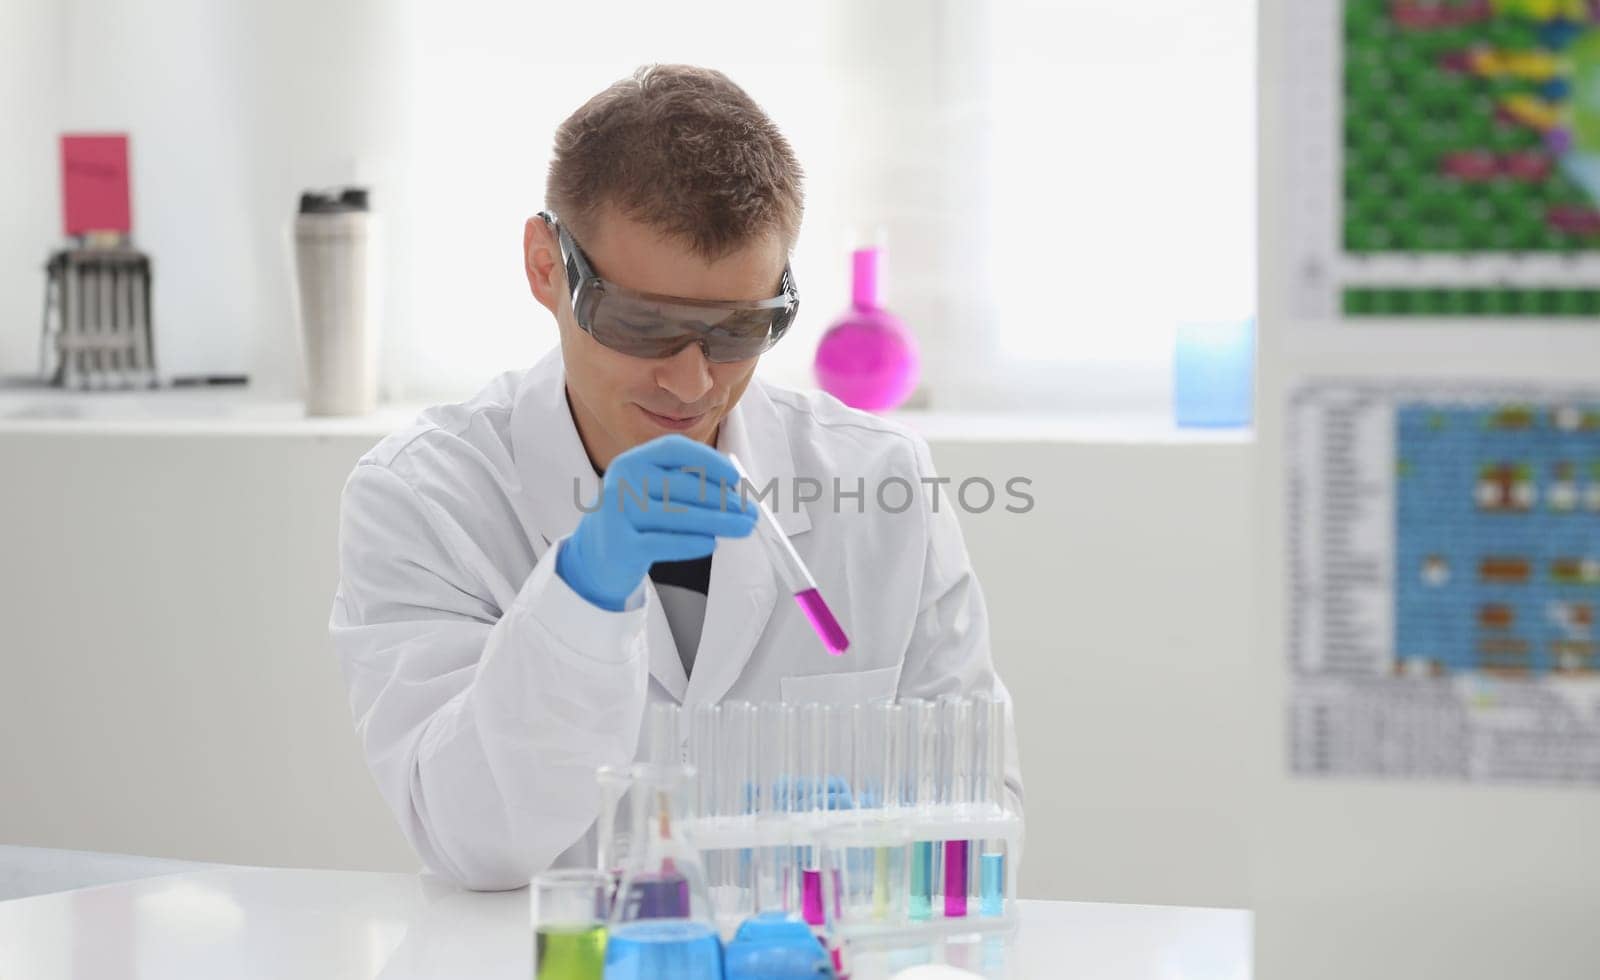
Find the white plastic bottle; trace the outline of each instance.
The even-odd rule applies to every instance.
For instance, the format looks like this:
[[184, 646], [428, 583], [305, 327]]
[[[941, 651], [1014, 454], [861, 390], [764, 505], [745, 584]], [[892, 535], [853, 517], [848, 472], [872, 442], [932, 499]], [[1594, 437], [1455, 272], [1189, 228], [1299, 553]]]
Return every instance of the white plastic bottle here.
[[376, 408], [378, 332], [376, 318], [376, 219], [370, 210], [367, 190], [350, 188], [335, 196], [311, 192], [302, 194], [295, 225], [295, 253], [306, 376], [306, 414], [328, 416], [368, 414]]

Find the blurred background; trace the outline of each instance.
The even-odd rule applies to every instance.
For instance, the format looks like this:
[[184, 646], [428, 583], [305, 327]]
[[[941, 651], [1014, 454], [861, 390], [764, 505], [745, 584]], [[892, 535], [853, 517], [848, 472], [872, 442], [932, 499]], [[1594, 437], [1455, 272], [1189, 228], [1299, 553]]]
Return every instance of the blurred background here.
[[[819, 338], [850, 301], [850, 247], [868, 240], [885, 244], [884, 302], [907, 324], [921, 352], [921, 377], [900, 415], [931, 438], [943, 473], [1032, 479], [1042, 494], [1034, 515], [970, 514], [969, 542], [990, 596], [1001, 666], [1018, 689], [1042, 692], [1020, 712], [1036, 744], [1064, 746], [1080, 760], [1055, 772], [1043, 754], [1029, 803], [1082, 839], [1109, 832], [1137, 847], [1140, 873], [1065, 838], [1037, 837], [1024, 886], [1041, 894], [1234, 905], [1244, 903], [1243, 844], [1232, 774], [1239, 738], [1224, 721], [1215, 750], [1183, 745], [1175, 730], [1212, 728], [1172, 672], [1231, 697], [1224, 676], [1245, 658], [1249, 348], [1237, 345], [1232, 428], [1179, 429], [1173, 413], [1175, 339], [1185, 323], [1245, 324], [1255, 311], [1254, 18], [1253, 4], [929, 3], [703, 4], [692, 15], [663, 4], [377, 3], [14, 0], [0, 12], [0, 103], [11, 134], [0, 148], [0, 373], [17, 379], [39, 370], [45, 260], [62, 245], [61, 134], [126, 134], [134, 245], [149, 257], [155, 362], [163, 379], [248, 378], [248, 384], [151, 391], [0, 389], [0, 426], [10, 478], [3, 482], [5, 647], [18, 672], [0, 712], [14, 740], [43, 747], [8, 763], [26, 801], [0, 809], [0, 841], [256, 863], [405, 868], [415, 863], [364, 774], [326, 634], [338, 491], [358, 455], [426, 403], [467, 397], [499, 372], [528, 365], [556, 343], [553, 325], [528, 294], [519, 256], [523, 221], [540, 207], [553, 129], [584, 100], [646, 62], [691, 62], [720, 68], [745, 87], [789, 136], [807, 172], [805, 222], [793, 263], [803, 299], [799, 323], [759, 368], [775, 382], [810, 388]], [[369, 186], [383, 255], [375, 412], [338, 418], [304, 418], [306, 378], [294, 283], [293, 225], [303, 189]], [[1115, 579], [1138, 584], [1057, 617], [1057, 593]], [[1040, 535], [1064, 549], [1055, 573], [1013, 559]], [[1114, 760], [1095, 749], [1109, 724], [1127, 751]], [[1217, 656], [1174, 653], [1190, 643], [1208, 643]]]
[[[868, 239], [886, 247], [885, 305], [903, 320], [921, 353], [919, 380], [893, 415], [926, 436], [943, 475], [1030, 478], [1034, 511], [960, 515], [990, 609], [996, 662], [1015, 694], [1029, 824], [1024, 897], [1254, 908], [1261, 976], [1586, 976], [1600, 960], [1596, 782], [1600, 783], [1599, 661], [1488, 663], [1466, 625], [1461, 658], [1407, 642], [1415, 580], [1392, 481], [1409, 463], [1385, 435], [1408, 406], [1523, 406], [1532, 420], [1598, 413], [1600, 223], [1583, 162], [1593, 145], [1595, 9], [1588, 2], [1488, 0], [1096, 0], [655, 4], [8, 0], [0, 10], [0, 365], [0, 695], [0, 843], [184, 860], [410, 871], [417, 864], [366, 775], [325, 627], [334, 584], [338, 492], [358, 456], [426, 403], [465, 398], [496, 373], [529, 365], [556, 342], [520, 271], [521, 223], [541, 206], [552, 130], [582, 101], [645, 62], [691, 62], [725, 70], [776, 119], [807, 169], [807, 214], [793, 262], [803, 299], [799, 323], [759, 368], [773, 382], [810, 388], [819, 340], [850, 302], [850, 248]], [[181, 390], [75, 390], [39, 383], [47, 259], [64, 247], [61, 135], [126, 133], [133, 244], [151, 262], [154, 355], [163, 381], [231, 379]], [[309, 418], [293, 256], [296, 200], [306, 188], [370, 187], [382, 254], [373, 410]], [[1310, 697], [1352, 675], [1376, 686], [1427, 678], [1460, 703], [1421, 718]], [[1493, 734], [1455, 724], [1470, 708], [1544, 734], [1521, 764], [1484, 754]], [[1516, 545], [1600, 561], [1600, 529], [1574, 520]], [[1600, 435], [1571, 429], [1574, 472], [1600, 474]], [[1378, 569], [1355, 598], [1324, 587], [1349, 569]], [[1559, 601], [1594, 604], [1581, 575]], [[1306, 656], [1349, 640], [1361, 657]], [[1359, 527], [1341, 505], [1367, 488]]]
[[[882, 232], [889, 254], [888, 302], [915, 328], [927, 355], [922, 400], [943, 407], [1165, 411], [1174, 324], [1253, 314], [1253, 15], [1250, 3], [1123, 5], [933, 2], [702, 5], [693, 16], [656, 3], [623, 3], [594, 8], [472, 0], [458, 5], [415, 3], [94, 2], [14, 1], [4, 11], [5, 112], [13, 135], [0, 152], [7, 218], [0, 261], [0, 374], [30, 370], [37, 360], [41, 257], [59, 237], [57, 133], [130, 132], [136, 238], [161, 267], [155, 306], [160, 360], [173, 375], [248, 373], [257, 392], [293, 395], [299, 373], [285, 231], [302, 188], [364, 182], [386, 221], [387, 280], [381, 378], [385, 400], [457, 398], [552, 346], [555, 336], [518, 275], [522, 221], [541, 207], [552, 131], [581, 102], [643, 63], [680, 61], [719, 67], [747, 89], [789, 136], [808, 174], [806, 223], [794, 261], [804, 300], [799, 329], [814, 338], [847, 302], [851, 237]], [[811, 343], [778, 348], [762, 369], [788, 384], [810, 384]], [[1059, 367], [1075, 370], [1073, 385], [1060, 385]]]

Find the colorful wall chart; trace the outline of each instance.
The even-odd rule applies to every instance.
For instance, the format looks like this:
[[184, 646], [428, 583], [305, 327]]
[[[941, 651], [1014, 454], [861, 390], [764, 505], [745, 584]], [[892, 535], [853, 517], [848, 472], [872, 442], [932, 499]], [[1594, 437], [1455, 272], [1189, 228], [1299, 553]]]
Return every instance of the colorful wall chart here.
[[1474, 670], [1517, 679], [1553, 673], [1600, 677], [1600, 649], [1596, 645], [1595, 612], [1600, 600], [1600, 403], [1540, 407], [1519, 404], [1439, 405], [1422, 402], [1397, 406], [1395, 601], [1396, 670], [1434, 675]]
[[1600, 783], [1600, 658], [1595, 619], [1600, 606], [1600, 391], [1557, 388], [1307, 381], [1291, 396], [1288, 448], [1292, 768], [1297, 774]]
[[1307, 193], [1296, 214], [1302, 300], [1298, 312], [1321, 318], [1464, 318], [1526, 324], [1542, 317], [1600, 318], [1600, 63], [1600, 3], [1595, 0], [1305, 0], [1294, 5], [1297, 77], [1289, 85], [1292, 182]]

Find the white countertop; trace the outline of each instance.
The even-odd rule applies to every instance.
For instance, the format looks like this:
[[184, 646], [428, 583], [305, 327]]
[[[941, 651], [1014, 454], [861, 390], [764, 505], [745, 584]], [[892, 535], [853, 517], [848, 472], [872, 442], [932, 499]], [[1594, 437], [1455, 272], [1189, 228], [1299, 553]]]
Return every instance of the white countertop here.
[[[452, 978], [527, 980], [532, 974], [527, 892], [470, 893], [426, 877], [362, 872], [231, 868], [171, 875], [0, 902], [0, 977], [32, 980], [154, 978], [167, 980], [301, 978]], [[1016, 945], [1005, 958], [1004, 975], [1011, 978], [1096, 978], [1100, 980], [1246, 980], [1251, 974], [1252, 916], [1245, 911], [1033, 901], [1023, 901]]]

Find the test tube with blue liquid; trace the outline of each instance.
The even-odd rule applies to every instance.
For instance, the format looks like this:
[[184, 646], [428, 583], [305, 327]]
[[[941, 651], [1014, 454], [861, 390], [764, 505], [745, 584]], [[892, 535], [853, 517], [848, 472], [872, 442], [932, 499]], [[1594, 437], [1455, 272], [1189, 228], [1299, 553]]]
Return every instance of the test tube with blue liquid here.
[[616, 901], [612, 907], [605, 950], [605, 980], [718, 980], [721, 976], [722, 950], [699, 853], [681, 837], [680, 822], [694, 819], [694, 771], [691, 766], [642, 764], [634, 768], [634, 789], [639, 805], [634, 808], [634, 841]]
[[[978, 695], [973, 702], [974, 735], [975, 739], [973, 793], [975, 816], [987, 819], [1002, 817], [1006, 812], [1005, 767], [1007, 740], [1006, 701], [987, 695]], [[996, 919], [1005, 913], [1006, 869], [1006, 844], [1000, 839], [988, 839], [979, 844], [978, 869], [976, 892], [979, 916]]]

